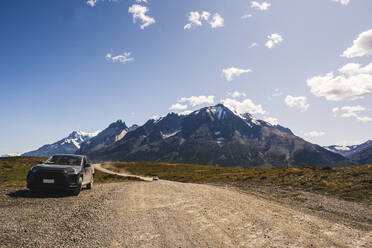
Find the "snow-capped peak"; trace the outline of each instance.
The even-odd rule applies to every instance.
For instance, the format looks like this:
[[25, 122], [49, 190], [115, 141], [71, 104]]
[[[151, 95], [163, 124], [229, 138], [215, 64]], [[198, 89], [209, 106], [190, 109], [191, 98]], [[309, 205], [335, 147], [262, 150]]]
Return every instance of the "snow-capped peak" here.
[[351, 150], [350, 147], [346, 146], [335, 146], [334, 149], [336, 150], [343, 151], [347, 151]]
[[71, 132], [67, 138], [77, 139], [82, 138], [86, 139], [87, 138], [92, 138], [98, 135], [101, 131], [102, 130], [98, 130], [96, 131], [91, 133], [80, 131], [73, 131], [72, 134]]
[[78, 150], [80, 148], [80, 144], [98, 135], [101, 131], [99, 130], [91, 133], [80, 131], [73, 131], [70, 135], [61, 141], [60, 145], [70, 144], [69, 143], [73, 144]]
[[223, 119], [225, 117], [226, 111], [223, 105], [218, 105], [210, 107], [206, 110], [209, 111], [219, 120]]
[[92, 132], [90, 133], [81, 131], [77, 131], [78, 134], [82, 136], [86, 136], [91, 138], [97, 136], [101, 131], [102, 130], [98, 130], [94, 132]]

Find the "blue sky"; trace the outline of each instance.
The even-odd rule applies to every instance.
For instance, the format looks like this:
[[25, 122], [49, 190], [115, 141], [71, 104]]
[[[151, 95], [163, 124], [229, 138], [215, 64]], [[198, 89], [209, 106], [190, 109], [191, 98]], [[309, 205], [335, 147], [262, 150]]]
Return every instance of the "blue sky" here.
[[128, 124], [142, 124], [151, 117], [164, 115], [171, 111], [182, 112], [221, 102], [239, 112], [249, 111], [261, 119], [273, 121], [290, 128], [299, 136], [321, 145], [359, 143], [372, 138], [371, 128], [372, 124], [372, 1], [358, 0], [342, 1], [328, 0], [271, 0], [254, 2], [246, 0], [190, 0], [186, 1], [164, 0], [137, 1], [133, 0], [101, 1], [73, 0], [19, 0], [15, 1], [0, 1], [0, 103], [2, 117], [0, 121], [0, 154], [15, 152], [25, 152], [64, 137], [73, 130], [93, 131], [105, 128], [108, 124], [120, 118]]

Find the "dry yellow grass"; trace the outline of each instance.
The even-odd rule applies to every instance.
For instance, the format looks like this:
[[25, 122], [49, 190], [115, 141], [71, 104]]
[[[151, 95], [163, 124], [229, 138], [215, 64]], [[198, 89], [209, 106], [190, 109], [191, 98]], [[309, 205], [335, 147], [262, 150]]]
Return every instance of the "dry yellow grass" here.
[[[41, 157], [11, 157], [9, 158], [0, 158], [0, 185], [6, 185], [8, 186], [13, 185], [17, 185], [26, 186], [26, 181], [27, 173], [31, 167], [46, 159]], [[112, 175], [106, 174], [99, 171], [95, 171], [95, 182], [98, 183], [124, 182], [129, 181], [134, 181], [139, 179], [128, 177], [123, 177]]]
[[182, 182], [230, 184], [237, 186], [243, 186], [252, 185], [256, 186], [263, 185], [271, 185], [281, 187], [291, 187], [297, 189], [336, 196], [348, 200], [368, 202], [372, 203], [372, 165], [333, 168], [301, 167], [277, 168], [254, 169], [238, 168], [230, 168], [215, 166], [164, 163], [158, 162], [118, 162], [105, 164], [104, 166], [118, 172], [126, 171], [133, 174], [147, 176], [157, 175], [162, 179]]

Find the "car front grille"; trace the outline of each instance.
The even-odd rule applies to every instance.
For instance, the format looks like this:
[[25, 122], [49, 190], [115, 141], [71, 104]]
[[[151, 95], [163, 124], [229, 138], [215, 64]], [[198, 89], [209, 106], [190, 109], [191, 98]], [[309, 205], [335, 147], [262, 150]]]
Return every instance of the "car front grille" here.
[[38, 171], [35, 176], [35, 180], [36, 184], [44, 185], [43, 180], [46, 179], [54, 179], [54, 183], [53, 186], [62, 186], [66, 184], [66, 176], [63, 171], [46, 171], [40, 170], [42, 171]]

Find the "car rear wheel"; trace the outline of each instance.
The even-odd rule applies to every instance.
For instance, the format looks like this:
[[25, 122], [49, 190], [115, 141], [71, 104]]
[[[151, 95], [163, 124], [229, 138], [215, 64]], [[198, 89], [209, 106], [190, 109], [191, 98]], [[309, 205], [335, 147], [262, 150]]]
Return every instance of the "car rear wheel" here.
[[87, 189], [92, 189], [93, 187], [94, 181], [94, 177], [92, 174], [91, 178], [90, 183], [87, 184]]

